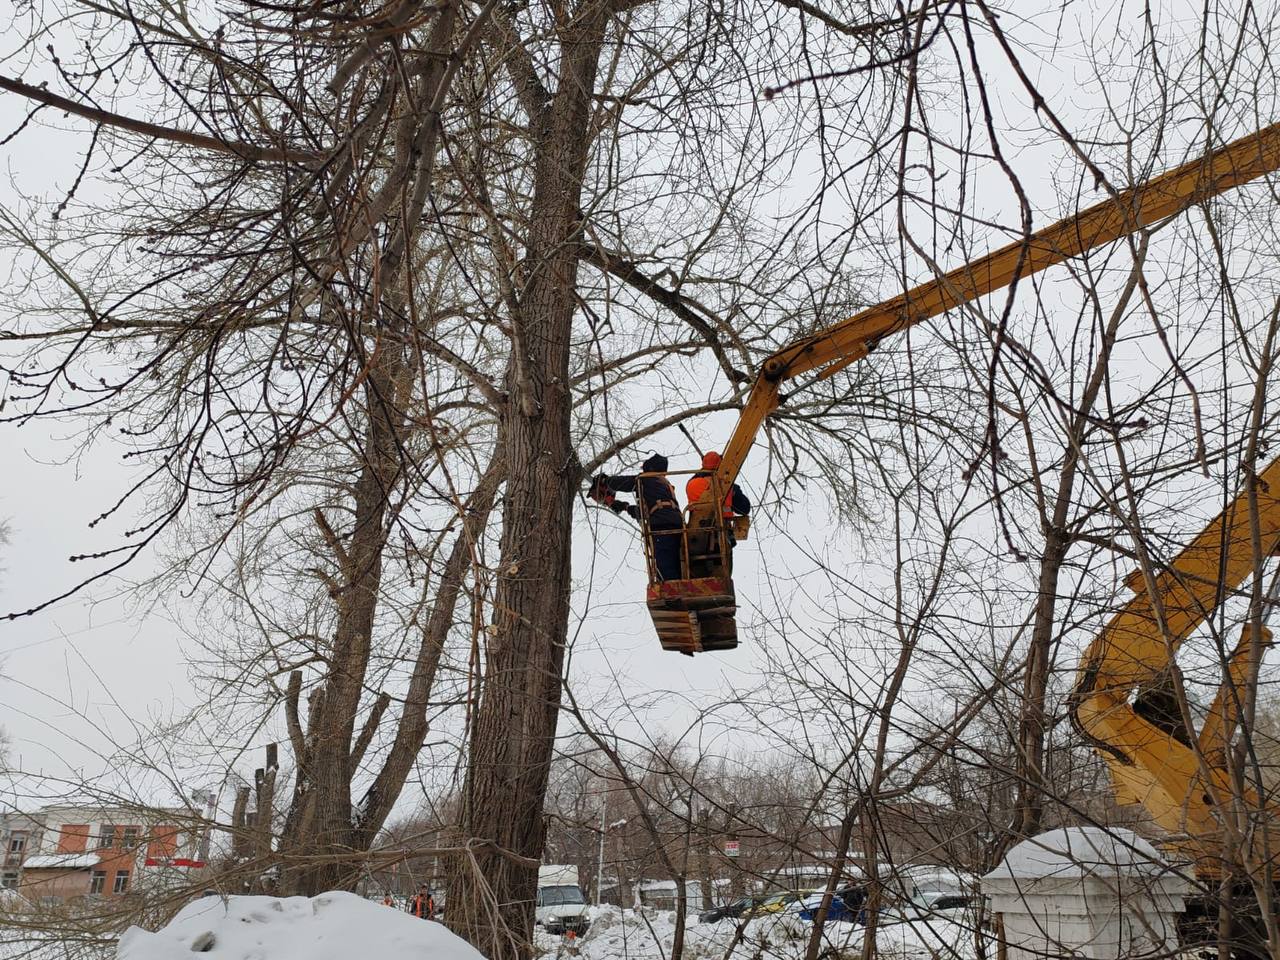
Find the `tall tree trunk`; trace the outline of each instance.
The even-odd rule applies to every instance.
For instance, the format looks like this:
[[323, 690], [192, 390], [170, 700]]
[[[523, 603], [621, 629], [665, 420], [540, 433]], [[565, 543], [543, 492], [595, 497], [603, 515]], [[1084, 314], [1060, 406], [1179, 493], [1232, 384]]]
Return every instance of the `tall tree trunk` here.
[[[380, 281], [369, 297], [382, 334], [371, 352], [364, 391], [366, 427], [362, 447], [363, 462], [353, 492], [354, 528], [345, 546], [316, 516], [338, 561], [339, 575], [333, 587], [337, 618], [324, 682], [310, 697], [305, 737], [301, 732], [296, 687], [287, 708], [297, 770], [294, 793], [280, 844], [288, 892], [313, 895], [326, 890], [353, 887], [362, 867], [350, 854], [364, 851], [394, 803], [420, 746], [426, 731], [425, 705], [435, 674], [443, 634], [428, 633], [423, 641], [392, 755], [359, 810], [353, 806], [350, 784], [389, 701], [379, 697], [356, 740], [355, 722], [360, 710], [378, 608], [384, 551], [388, 543], [392, 491], [400, 477], [407, 418], [419, 359], [410, 348], [412, 279], [409, 257], [430, 191], [440, 112], [432, 107], [443, 94], [458, 5], [442, 4], [427, 41], [432, 54], [420, 70], [408, 101], [414, 106], [398, 120], [393, 163], [380, 195], [381, 211], [342, 209], [367, 228], [384, 219], [389, 240], [378, 254]], [[447, 581], [441, 585], [440, 620], [451, 621], [458, 590]]]
[[536, 160], [527, 254], [529, 276], [512, 325], [512, 347], [502, 425], [509, 465], [502, 516], [503, 527], [494, 605], [463, 799], [461, 828], [475, 855], [452, 864], [449, 924], [493, 960], [523, 960], [531, 955], [537, 871], [545, 840], [543, 808], [561, 693], [561, 677], [569, 611], [572, 507], [580, 478], [570, 436], [569, 357], [578, 259], [573, 241], [579, 230], [582, 183], [588, 159], [592, 97], [608, 8], [597, 0], [585, 0], [560, 30], [561, 51], [558, 89], [549, 104], [531, 117]]
[[325, 723], [326, 685], [313, 699], [307, 734], [302, 731], [297, 701], [301, 690], [301, 672], [290, 685], [288, 715], [290, 737], [299, 771], [278, 854], [287, 866], [294, 860], [282, 889], [297, 894], [351, 886], [362, 869], [358, 859], [309, 865], [300, 858], [327, 849], [331, 853], [368, 851], [401, 792], [429, 730], [428, 708], [443, 649], [454, 622], [454, 616], [467, 571], [474, 558], [474, 549], [492, 508], [506, 465], [500, 447], [465, 506], [465, 517], [440, 575], [428, 622], [424, 626], [393, 744], [367, 793], [354, 808], [351, 803], [350, 782], [337, 788], [337, 796], [346, 798], [329, 807], [346, 810], [346, 821], [317, 816], [325, 811], [317, 802], [317, 785], [333, 790], [332, 777], [325, 779], [322, 763], [346, 763], [348, 777], [361, 761], [368, 736], [380, 721], [387, 702], [385, 696], [374, 706], [355, 745], [327, 750], [321, 736]]
[[698, 876], [703, 910], [710, 909], [714, 904], [714, 892], [711, 873], [711, 849], [712, 837], [709, 824], [710, 810], [706, 807], [702, 807], [699, 812], [698, 819], [697, 845], [698, 855]]
[[500, 444], [490, 464], [465, 506], [463, 523], [440, 576], [430, 614], [424, 629], [393, 743], [375, 780], [362, 800], [353, 833], [358, 848], [368, 849], [385, 823], [405, 783], [429, 731], [428, 708], [445, 643], [454, 624], [454, 615], [468, 571], [475, 559], [475, 550], [493, 506], [498, 488], [505, 474], [505, 458]]
[[340, 571], [335, 599], [337, 617], [324, 684], [312, 699], [308, 720], [308, 743], [303, 757], [297, 758], [298, 774], [292, 806], [282, 841], [282, 857], [307, 857], [292, 865], [286, 862], [287, 878], [284, 889], [304, 896], [352, 886], [360, 873], [350, 862], [352, 823], [351, 789], [355, 724], [364, 687], [381, 583], [383, 552], [387, 540], [389, 499], [400, 469], [399, 447], [412, 366], [401, 351], [387, 348], [371, 366], [365, 393], [365, 412], [368, 419], [360, 473], [354, 488], [354, 528], [343, 546], [318, 516], [317, 521], [332, 540]]
[[1052, 663], [1052, 648], [1056, 622], [1056, 608], [1061, 570], [1070, 543], [1065, 524], [1073, 493], [1077, 456], [1074, 447], [1069, 447], [1056, 495], [1052, 520], [1044, 525], [1044, 547], [1040, 564], [1036, 605], [1024, 681], [1019, 730], [1017, 765], [1018, 798], [1009, 843], [1039, 832], [1043, 817], [1045, 800], [1049, 790], [1045, 776], [1044, 763], [1048, 724], [1046, 699]]

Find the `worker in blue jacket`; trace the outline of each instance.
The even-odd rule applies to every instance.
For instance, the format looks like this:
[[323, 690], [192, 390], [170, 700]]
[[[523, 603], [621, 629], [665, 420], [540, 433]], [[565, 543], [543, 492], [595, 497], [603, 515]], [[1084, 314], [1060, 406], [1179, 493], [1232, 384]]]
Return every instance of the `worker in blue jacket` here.
[[[655, 564], [660, 581], [682, 579], [683, 519], [674, 489], [665, 477], [644, 474], [665, 474], [668, 469], [668, 458], [654, 453], [642, 463], [642, 475], [599, 475], [592, 480], [589, 496], [618, 513], [627, 513], [637, 519], [647, 514]], [[634, 504], [616, 499], [615, 493], [636, 493], [639, 501]]]

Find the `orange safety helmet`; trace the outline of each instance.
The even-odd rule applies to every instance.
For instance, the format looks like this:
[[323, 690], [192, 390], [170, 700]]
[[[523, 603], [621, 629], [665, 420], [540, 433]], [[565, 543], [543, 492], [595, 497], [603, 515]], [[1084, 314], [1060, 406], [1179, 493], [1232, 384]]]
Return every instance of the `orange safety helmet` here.
[[[686, 488], [687, 502], [691, 506], [699, 500], [711, 482], [711, 476], [694, 476], [687, 483]], [[702, 470], [707, 471], [713, 471], [720, 465], [722, 458], [718, 452], [709, 451], [702, 456]], [[732, 516], [732, 488], [726, 493], [723, 513], [726, 518]]]

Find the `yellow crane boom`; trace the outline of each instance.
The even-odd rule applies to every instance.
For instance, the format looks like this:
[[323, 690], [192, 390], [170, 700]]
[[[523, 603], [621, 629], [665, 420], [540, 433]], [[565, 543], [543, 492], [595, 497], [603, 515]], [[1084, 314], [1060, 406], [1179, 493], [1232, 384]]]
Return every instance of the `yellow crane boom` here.
[[1017, 276], [1023, 279], [1060, 262], [1186, 210], [1190, 206], [1280, 168], [1280, 124], [1275, 124], [1167, 172], [956, 269], [783, 348], [764, 361], [717, 470], [717, 490], [730, 490], [766, 418], [779, 404], [781, 383], [809, 372], [821, 370], [820, 378], [829, 376], [861, 359], [886, 336], [906, 330], [922, 321], [1009, 285]]
[[[1232, 795], [1224, 755], [1235, 724], [1235, 696], [1260, 651], [1251, 626], [1226, 665], [1226, 679], [1197, 737], [1180, 717], [1161, 716], [1149, 709], [1161, 678], [1169, 676], [1177, 648], [1249, 575], [1258, 573], [1257, 551], [1270, 555], [1280, 543], [1280, 464], [1277, 460], [1255, 479], [1253, 515], [1248, 488], [1154, 579], [1152, 594], [1143, 575], [1129, 578], [1135, 597], [1111, 621], [1086, 652], [1072, 701], [1073, 719], [1106, 757], [1120, 799], [1143, 804], [1162, 827], [1182, 836], [1203, 870], [1219, 849], [1226, 806]], [[1202, 156], [788, 346], [764, 360], [707, 493], [690, 510], [688, 541], [723, 529], [720, 500], [734, 482], [766, 418], [778, 407], [783, 383], [811, 372], [824, 379], [865, 357], [884, 338], [1087, 251], [1178, 214], [1195, 204], [1280, 169], [1280, 124], [1275, 124]], [[649, 604], [665, 647], [674, 622], [684, 633], [667, 649], [700, 650], [698, 601], [715, 604], [722, 630], [733, 630], [733, 596], [728, 547], [721, 547], [720, 561], [709, 573], [686, 573], [686, 579], [650, 583]]]
[[[664, 649], [691, 653], [736, 647], [736, 595], [731, 578], [733, 541], [721, 504], [732, 487], [764, 422], [781, 402], [781, 384], [810, 372], [823, 380], [863, 358], [884, 338], [1065, 260], [1178, 214], [1193, 205], [1280, 168], [1280, 124], [1273, 124], [1084, 210], [781, 349], [763, 362], [721, 460], [699, 500], [689, 505], [687, 523], [680, 529], [653, 530], [643, 509], [640, 517], [650, 572], [647, 603]], [[663, 580], [653, 563], [658, 543], [666, 547], [670, 537], [680, 538], [681, 576]], [[593, 497], [600, 487], [593, 478]]]
[[[1151, 581], [1140, 568], [1125, 581], [1135, 595], [1108, 623], [1084, 653], [1072, 699], [1073, 719], [1107, 761], [1119, 800], [1143, 805], [1160, 826], [1175, 836], [1203, 873], [1215, 874], [1222, 856], [1223, 816], [1233, 796], [1225, 753], [1235, 725], [1237, 703], [1243, 699], [1250, 667], [1271, 636], [1260, 624], [1257, 644], [1249, 624], [1224, 668], [1226, 675], [1198, 735], [1186, 724], [1182, 705], [1167, 687], [1178, 647], [1251, 576], [1261, 576], [1260, 560], [1272, 555], [1280, 544], [1280, 458], [1249, 480], [1235, 499]], [[1241, 799], [1258, 810], [1258, 798], [1249, 793]]]

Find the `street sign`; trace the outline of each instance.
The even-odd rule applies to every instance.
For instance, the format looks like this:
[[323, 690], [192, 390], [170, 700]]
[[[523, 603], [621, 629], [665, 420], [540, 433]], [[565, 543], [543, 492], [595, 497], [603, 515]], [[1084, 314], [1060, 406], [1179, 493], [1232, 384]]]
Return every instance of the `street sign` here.
[[740, 848], [740, 841], [736, 839], [726, 840], [724, 844], [724, 853], [727, 857], [736, 858], [739, 856]]

